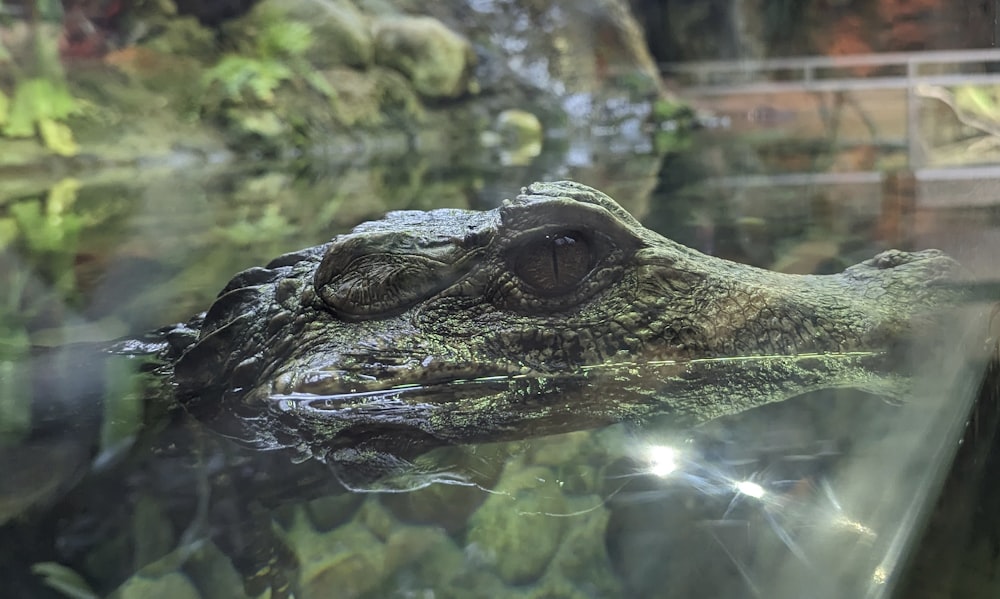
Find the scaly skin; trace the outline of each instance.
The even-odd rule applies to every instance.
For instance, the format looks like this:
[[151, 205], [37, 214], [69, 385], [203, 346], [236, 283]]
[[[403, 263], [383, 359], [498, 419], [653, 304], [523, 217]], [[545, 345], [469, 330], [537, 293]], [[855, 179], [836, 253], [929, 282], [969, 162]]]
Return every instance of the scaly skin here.
[[515, 199], [492, 211], [439, 210], [395, 212], [320, 246], [287, 255], [235, 276], [206, 315], [199, 336], [174, 367], [181, 400], [196, 417], [224, 434], [264, 449], [292, 448], [330, 463], [347, 479], [371, 480], [405, 468], [409, 459], [436, 445], [516, 439], [587, 428], [659, 414], [672, 414], [680, 425], [691, 425], [819, 388], [853, 386], [889, 396], [905, 393], [906, 377], [893, 372], [896, 354], [912, 332], [926, 329], [955, 296], [943, 282], [956, 273], [958, 264], [938, 251], [885, 252], [835, 275], [800, 276], [775, 273], [704, 255], [649, 231], [603, 193], [575, 182], [531, 184]]

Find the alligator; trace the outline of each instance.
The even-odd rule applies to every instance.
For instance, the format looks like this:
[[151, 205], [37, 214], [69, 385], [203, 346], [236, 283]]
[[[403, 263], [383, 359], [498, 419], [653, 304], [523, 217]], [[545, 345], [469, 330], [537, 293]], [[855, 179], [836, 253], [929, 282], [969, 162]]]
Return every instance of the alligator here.
[[434, 446], [520, 439], [669, 414], [681, 426], [688, 426], [823, 387], [856, 386], [886, 396], [905, 395], [905, 383], [889, 364], [911, 332], [927, 330], [942, 306], [955, 301], [954, 290], [943, 284], [959, 272], [957, 263], [939, 251], [887, 251], [834, 275], [791, 275], [776, 273], [705, 255], [649, 231], [606, 194], [573, 181], [530, 184], [518, 197], [489, 212], [448, 209], [394, 212], [319, 246], [281, 256], [263, 268], [252, 268], [235, 276], [184, 341], [174, 370], [180, 400], [191, 414], [221, 434], [259, 449], [288, 449], [332, 465], [345, 482], [378, 480], [407, 469], [411, 458]]
[[[906, 355], [914, 338], [934, 329], [961, 292], [949, 284], [960, 272], [959, 264], [939, 251], [886, 251], [833, 275], [785, 275], [705, 255], [648, 230], [606, 194], [576, 182], [534, 183], [494, 210], [396, 211], [323, 244], [280, 256], [264, 267], [242, 271], [229, 282], [206, 313], [145, 338], [119, 341], [106, 350], [118, 354], [157, 353], [184, 417], [248, 448], [324, 466], [349, 490], [411, 489], [453, 475], [417, 468], [414, 460], [436, 447], [530, 438], [664, 415], [683, 428], [819, 389], [850, 386], [893, 400], [909, 394]], [[272, 597], [287, 593], [288, 580], [271, 572]], [[245, 572], [267, 571], [252, 559]]]

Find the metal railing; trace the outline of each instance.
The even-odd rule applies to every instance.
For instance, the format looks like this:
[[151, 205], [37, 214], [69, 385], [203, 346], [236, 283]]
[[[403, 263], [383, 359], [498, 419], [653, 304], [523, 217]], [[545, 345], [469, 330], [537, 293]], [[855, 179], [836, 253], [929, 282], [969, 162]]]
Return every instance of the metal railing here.
[[[662, 64], [661, 69], [666, 76], [683, 79], [685, 94], [699, 96], [737, 93], [777, 93], [795, 91], [843, 91], [885, 89], [907, 89], [920, 83], [938, 85], [1000, 83], [1000, 73], [982, 72], [987, 64], [994, 64], [1000, 71], [1000, 49], [891, 53], [856, 55], [792, 57], [757, 60], [709, 61]], [[866, 67], [872, 68], [872, 72], [889, 67], [899, 67], [904, 74], [896, 76], [867, 76], [857, 70]], [[929, 65], [957, 69], [958, 73], [922, 73]], [[825, 76], [824, 71], [843, 71], [854, 69], [850, 76]], [[963, 67], [973, 67], [978, 72], [964, 72]], [[772, 80], [776, 73], [786, 78], [779, 81]]]
[[[859, 55], [815, 56], [753, 60], [688, 62], [660, 65], [665, 77], [681, 84], [679, 92], [682, 97], [691, 99], [734, 95], [798, 93], [843, 93], [879, 90], [901, 90], [906, 91], [908, 164], [918, 182], [969, 181], [1000, 178], [1000, 165], [939, 168], [924, 168], [919, 131], [919, 109], [921, 98], [917, 92], [917, 86], [1000, 85], [1000, 49], [974, 50], [903, 52]], [[796, 173], [723, 178], [712, 181], [712, 185], [723, 187], [800, 186], [805, 185], [876, 184], [884, 179], [883, 173], [876, 171], [829, 173]], [[899, 70], [900, 75], [885, 75], [894, 68]]]

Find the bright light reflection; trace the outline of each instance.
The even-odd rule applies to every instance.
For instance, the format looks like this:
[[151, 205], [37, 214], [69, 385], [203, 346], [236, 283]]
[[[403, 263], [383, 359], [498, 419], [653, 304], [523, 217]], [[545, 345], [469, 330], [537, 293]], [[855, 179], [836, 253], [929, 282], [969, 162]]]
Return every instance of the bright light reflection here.
[[649, 472], [655, 476], [666, 477], [679, 468], [677, 450], [669, 446], [653, 445], [647, 449], [647, 457], [650, 467]]
[[869, 539], [874, 539], [877, 535], [871, 528], [858, 521], [851, 519], [843, 515], [841, 515], [834, 520], [834, 524], [843, 527]]
[[737, 482], [734, 486], [736, 491], [744, 495], [759, 499], [765, 494], [764, 488], [752, 481], [745, 480]]

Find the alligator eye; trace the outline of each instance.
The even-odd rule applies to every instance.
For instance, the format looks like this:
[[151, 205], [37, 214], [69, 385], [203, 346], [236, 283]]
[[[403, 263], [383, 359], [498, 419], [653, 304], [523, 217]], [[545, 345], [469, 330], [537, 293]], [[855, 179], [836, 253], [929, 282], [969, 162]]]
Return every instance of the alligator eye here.
[[586, 277], [593, 268], [592, 251], [587, 239], [582, 233], [575, 231], [562, 231], [543, 235], [522, 247], [516, 255], [513, 266], [515, 274], [525, 283], [538, 293], [544, 295], [558, 295], [570, 291]]

